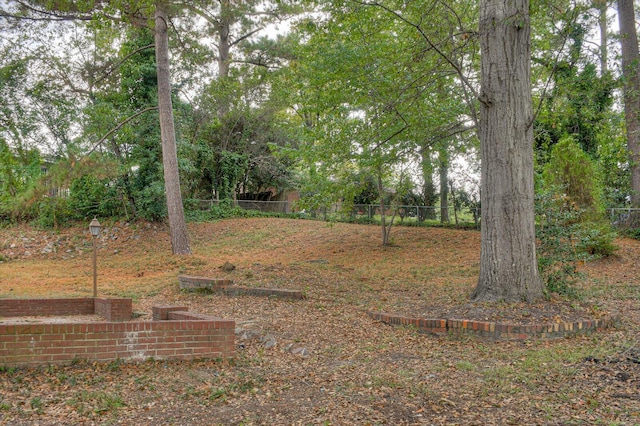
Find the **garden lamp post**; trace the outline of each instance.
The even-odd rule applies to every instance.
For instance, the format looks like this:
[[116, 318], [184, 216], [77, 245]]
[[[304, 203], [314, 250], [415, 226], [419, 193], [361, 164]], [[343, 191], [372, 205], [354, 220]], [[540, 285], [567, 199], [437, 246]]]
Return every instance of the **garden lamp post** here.
[[100, 234], [101, 226], [98, 220], [94, 217], [89, 226], [90, 232], [93, 238], [93, 298], [97, 297], [97, 246], [96, 242], [97, 238]]

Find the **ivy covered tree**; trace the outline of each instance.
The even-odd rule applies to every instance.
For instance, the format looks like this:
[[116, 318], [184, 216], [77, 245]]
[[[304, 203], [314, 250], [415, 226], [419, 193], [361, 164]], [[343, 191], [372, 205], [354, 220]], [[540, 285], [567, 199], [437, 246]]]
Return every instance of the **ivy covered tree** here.
[[[636, 18], [633, 0], [617, 0], [620, 31], [621, 53], [621, 61], [624, 84], [624, 96], [625, 119], [630, 168], [631, 204], [634, 208], [640, 208], [640, 72], [639, 68], [640, 56]], [[631, 225], [636, 226], [640, 223], [640, 217], [633, 216]]]

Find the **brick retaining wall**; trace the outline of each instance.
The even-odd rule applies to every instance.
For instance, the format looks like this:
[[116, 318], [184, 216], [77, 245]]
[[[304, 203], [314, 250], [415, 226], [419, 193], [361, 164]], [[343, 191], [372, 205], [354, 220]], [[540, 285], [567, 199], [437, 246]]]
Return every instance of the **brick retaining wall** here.
[[254, 296], [275, 297], [300, 300], [305, 298], [301, 290], [295, 290], [271, 288], [255, 287], [237, 286], [233, 286], [231, 280], [227, 279], [180, 275], [179, 278], [179, 285], [181, 290], [191, 291], [204, 290], [215, 292], [220, 292], [229, 296], [238, 296], [243, 295]]
[[[231, 357], [235, 355], [235, 321], [186, 312], [185, 307], [165, 306], [157, 309], [166, 312], [166, 320], [130, 322], [81, 322], [59, 323], [47, 322], [28, 324], [0, 324], [0, 366], [29, 366], [67, 363], [77, 359], [101, 361], [122, 360], [143, 360], [148, 358], [165, 359], [181, 359]], [[38, 299], [24, 300], [1, 300], [2, 315], [12, 312], [15, 306], [48, 306], [53, 302], [45, 303]], [[107, 303], [122, 299], [101, 299], [95, 306], [116, 317], [123, 313], [123, 303]], [[63, 302], [60, 306], [74, 307], [72, 315], [92, 313], [84, 311], [78, 312], [77, 304], [64, 302], [77, 299], [49, 299]], [[71, 314], [60, 307], [54, 315], [66, 315]], [[24, 302], [39, 301], [29, 305]], [[154, 319], [156, 316], [156, 307], [154, 307]]]
[[212, 291], [223, 290], [232, 284], [232, 281], [228, 279], [212, 278], [201, 277], [193, 276], [181, 275], [178, 277], [180, 289], [190, 291], [204, 289], [210, 290]]

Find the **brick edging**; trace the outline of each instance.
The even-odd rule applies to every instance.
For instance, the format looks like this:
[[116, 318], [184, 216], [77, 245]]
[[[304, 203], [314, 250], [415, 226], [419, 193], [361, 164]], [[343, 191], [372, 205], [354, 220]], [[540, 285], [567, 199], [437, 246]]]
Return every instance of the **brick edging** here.
[[523, 340], [531, 338], [550, 339], [556, 339], [578, 334], [583, 334], [594, 331], [602, 331], [612, 327], [620, 321], [620, 314], [616, 312], [599, 319], [591, 319], [573, 322], [514, 324], [498, 322], [479, 321], [460, 319], [429, 319], [408, 317], [380, 312], [368, 312], [369, 316], [375, 320], [391, 325], [412, 326], [423, 332], [438, 335], [452, 334], [457, 335], [473, 335], [486, 340]]

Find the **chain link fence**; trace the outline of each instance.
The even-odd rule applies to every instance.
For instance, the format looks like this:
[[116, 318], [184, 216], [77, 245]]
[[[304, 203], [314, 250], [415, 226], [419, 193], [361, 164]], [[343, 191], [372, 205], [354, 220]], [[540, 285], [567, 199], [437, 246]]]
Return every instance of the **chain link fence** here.
[[[324, 220], [351, 221], [378, 221], [381, 217], [383, 212], [380, 206], [367, 204], [354, 205], [346, 212], [342, 205], [338, 204], [312, 210], [298, 208], [297, 204], [287, 201], [233, 200], [232, 206], [248, 210], [253, 210], [272, 213], [295, 214], [305, 217], [309, 217]], [[464, 224], [473, 224], [479, 228], [480, 209], [457, 209], [442, 207], [400, 205], [402, 206], [385, 206], [384, 213], [388, 219], [395, 215], [395, 220], [399, 223], [408, 225], [429, 222]], [[199, 199], [190, 201], [190, 205], [205, 211], [219, 204], [218, 200], [208, 200]]]
[[[382, 215], [382, 211], [379, 205], [364, 204], [354, 205], [347, 212], [338, 204], [314, 210], [299, 209], [294, 202], [285, 201], [233, 200], [232, 205], [247, 210], [252, 210], [272, 213], [293, 214], [325, 220], [352, 221], [378, 221]], [[385, 215], [388, 219], [395, 214], [395, 219], [398, 223], [408, 225], [426, 223], [450, 223], [458, 225], [473, 225], [478, 228], [480, 223], [480, 209], [469, 208], [455, 209], [451, 207], [415, 206], [404, 205], [402, 206], [385, 206]], [[640, 209], [628, 208], [610, 208], [605, 211], [611, 224], [620, 227], [627, 226], [631, 217], [635, 216], [640, 217]], [[191, 205], [200, 210], [209, 210], [220, 203], [216, 200], [210, 200], [199, 199], [190, 201]]]

